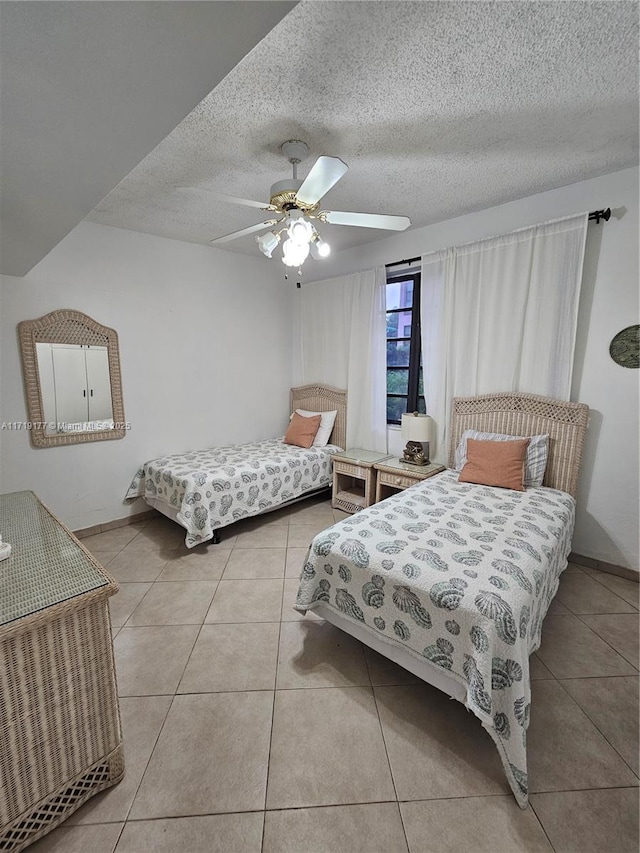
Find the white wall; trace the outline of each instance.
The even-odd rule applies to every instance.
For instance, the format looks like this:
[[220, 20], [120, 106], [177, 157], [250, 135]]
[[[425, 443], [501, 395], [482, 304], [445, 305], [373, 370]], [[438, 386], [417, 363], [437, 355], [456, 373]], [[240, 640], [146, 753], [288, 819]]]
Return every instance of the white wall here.
[[[577, 335], [572, 399], [587, 403], [592, 410], [581, 479], [573, 550], [580, 554], [638, 570], [639, 560], [638, 531], [639, 495], [638, 469], [639, 401], [638, 370], [621, 368], [611, 360], [607, 351], [612, 337], [623, 328], [639, 322], [638, 299], [638, 168], [628, 169], [415, 230], [343, 252], [321, 263], [309, 264], [308, 279], [323, 279], [415, 256], [433, 250], [481, 239], [577, 212], [612, 207], [613, 215], [609, 222], [589, 225]], [[390, 431], [389, 452], [396, 452], [401, 446], [397, 433]]]
[[132, 426], [125, 439], [42, 449], [32, 448], [27, 431], [0, 430], [0, 492], [33, 489], [71, 529], [80, 529], [147, 509], [141, 500], [132, 505], [123, 503], [124, 495], [140, 463], [155, 456], [234, 442], [249, 441], [283, 434], [286, 427], [291, 379], [291, 290], [296, 285], [284, 282], [280, 269], [268, 264], [262, 256], [253, 258], [214, 249], [83, 222], [24, 278], [2, 277], [0, 288], [0, 422], [27, 420], [16, 325], [60, 308], [78, 309], [119, 333], [125, 416]]

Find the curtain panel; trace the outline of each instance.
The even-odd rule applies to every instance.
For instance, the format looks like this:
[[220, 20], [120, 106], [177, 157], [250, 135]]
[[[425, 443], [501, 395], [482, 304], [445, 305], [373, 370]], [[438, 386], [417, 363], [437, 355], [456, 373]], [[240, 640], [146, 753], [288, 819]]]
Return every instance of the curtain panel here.
[[579, 298], [588, 216], [584, 213], [461, 246], [430, 253], [422, 256], [421, 301], [421, 324], [426, 410], [436, 421], [436, 448], [431, 457], [446, 464], [448, 422], [452, 397], [504, 391], [523, 391], [569, 400], [571, 384]]
[[386, 312], [385, 293], [386, 277], [384, 267], [334, 279], [306, 284], [298, 291], [295, 343], [300, 367], [295, 384], [323, 383], [347, 390], [347, 445], [384, 452], [387, 446], [386, 433]]

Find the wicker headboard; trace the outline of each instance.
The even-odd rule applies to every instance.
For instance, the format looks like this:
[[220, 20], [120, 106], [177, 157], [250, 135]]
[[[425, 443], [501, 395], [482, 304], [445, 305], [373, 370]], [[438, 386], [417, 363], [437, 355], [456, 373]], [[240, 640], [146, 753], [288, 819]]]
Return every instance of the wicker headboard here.
[[337, 410], [336, 418], [329, 442], [346, 450], [346, 391], [319, 384], [296, 387], [291, 389], [290, 404], [291, 412], [300, 409], [319, 412]]
[[584, 441], [590, 411], [586, 404], [563, 401], [532, 394], [518, 393], [500, 393], [465, 398], [453, 398], [452, 405], [449, 439], [448, 466], [453, 467], [455, 449], [463, 432], [468, 429], [526, 437], [546, 433], [550, 435], [549, 456], [543, 485], [565, 491], [575, 497], [582, 458]]

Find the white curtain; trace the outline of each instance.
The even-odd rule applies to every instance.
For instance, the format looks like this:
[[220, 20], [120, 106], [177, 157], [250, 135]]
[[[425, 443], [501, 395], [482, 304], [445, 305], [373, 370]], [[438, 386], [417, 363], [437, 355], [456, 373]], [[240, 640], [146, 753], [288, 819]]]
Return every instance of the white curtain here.
[[300, 369], [295, 384], [320, 382], [347, 390], [347, 446], [386, 452], [386, 346], [385, 269], [378, 268], [330, 280], [305, 284], [298, 291], [296, 340]]
[[424, 255], [422, 259], [421, 296], [421, 321], [426, 408], [436, 423], [436, 448], [432, 458], [444, 464], [447, 456], [447, 427], [452, 397], [507, 391], [521, 391], [569, 400], [579, 298], [588, 215], [584, 213], [513, 232], [505, 235]]

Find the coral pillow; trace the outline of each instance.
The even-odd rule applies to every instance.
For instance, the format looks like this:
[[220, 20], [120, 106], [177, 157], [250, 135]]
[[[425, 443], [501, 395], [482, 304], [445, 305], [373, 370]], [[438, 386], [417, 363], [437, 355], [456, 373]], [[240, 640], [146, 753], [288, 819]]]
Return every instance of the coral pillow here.
[[294, 412], [284, 438], [285, 443], [305, 448], [311, 447], [321, 422], [321, 414], [311, 417], [304, 417]]
[[311, 417], [317, 415], [321, 415], [321, 425], [314, 439], [313, 446], [323, 447], [328, 444], [337, 414], [337, 410], [322, 412], [309, 411], [296, 408], [296, 412], [304, 417]]
[[[550, 437], [547, 433], [528, 437], [530, 441], [527, 451], [525, 461], [525, 486], [542, 486], [548, 457]], [[522, 438], [524, 436], [487, 433], [471, 430], [464, 430], [456, 449], [454, 467], [456, 471], [461, 471], [467, 461], [466, 452], [466, 442], [469, 438], [482, 441], [514, 441]]]
[[529, 438], [510, 441], [480, 441], [468, 438], [467, 443], [467, 461], [460, 474], [459, 481], [524, 491], [525, 463], [527, 448], [529, 444]]

